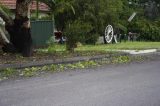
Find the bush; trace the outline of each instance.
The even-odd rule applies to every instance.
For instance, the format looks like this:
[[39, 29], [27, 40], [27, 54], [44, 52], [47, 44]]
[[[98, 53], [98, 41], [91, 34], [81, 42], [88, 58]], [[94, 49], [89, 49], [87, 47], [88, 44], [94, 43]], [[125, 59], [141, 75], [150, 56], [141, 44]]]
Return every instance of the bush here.
[[92, 30], [92, 26], [90, 24], [82, 22], [83, 21], [77, 20], [69, 24], [69, 26], [66, 26], [66, 30], [65, 28], [64, 33], [67, 39], [66, 44], [66, 49], [70, 51], [74, 51], [74, 48], [76, 48], [76, 43], [79, 42], [84, 43], [85, 41], [85, 36], [89, 34], [88, 33]]
[[97, 41], [100, 35], [97, 33], [93, 34], [90, 34], [85, 36], [85, 43], [88, 44], [96, 44]]
[[147, 20], [141, 19], [143, 20], [139, 20], [134, 23], [133, 24], [129, 26], [131, 31], [133, 31], [140, 34], [139, 38], [138, 39], [138, 40], [151, 41], [160, 41], [160, 32], [159, 31], [160, 27], [158, 23], [156, 25], [156, 22], [151, 22]]
[[160, 41], [160, 34], [159, 29], [155, 28], [149, 30], [148, 31], [146, 30], [142, 30], [140, 31], [140, 35], [139, 39], [141, 40], [148, 41]]

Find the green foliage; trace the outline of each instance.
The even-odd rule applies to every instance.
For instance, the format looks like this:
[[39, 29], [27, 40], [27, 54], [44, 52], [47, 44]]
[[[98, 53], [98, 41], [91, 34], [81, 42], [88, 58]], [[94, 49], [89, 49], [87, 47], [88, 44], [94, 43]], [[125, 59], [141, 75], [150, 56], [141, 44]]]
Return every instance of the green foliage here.
[[17, 74], [17, 71], [13, 69], [9, 68], [1, 70], [0, 71], [0, 78], [5, 78], [3, 79], [10, 77], [11, 77]]
[[65, 30], [65, 34], [67, 38], [66, 46], [67, 50], [72, 51], [74, 51], [74, 48], [76, 48], [76, 43], [79, 42], [84, 42], [85, 40], [85, 36], [92, 30], [92, 26], [88, 23], [84, 23], [83, 21], [77, 20], [69, 24], [69, 27], [68, 24]]
[[64, 54], [66, 52], [64, 52], [66, 49], [64, 45], [60, 45], [52, 44], [48, 46], [50, 47], [47, 48], [47, 52], [50, 53], [62, 52], [60, 53], [59, 53], [60, 55], [63, 51]]
[[155, 22], [144, 19], [139, 19], [141, 20], [136, 20], [135, 22], [130, 25], [130, 29], [131, 31], [139, 33], [140, 35], [138, 39], [140, 40], [149, 41], [160, 41], [160, 33], [159, 28], [160, 30], [159, 20], [153, 21]]
[[119, 55], [119, 56], [111, 54], [113, 55], [111, 57], [107, 57], [102, 59], [95, 60], [81, 61], [73, 63], [61, 64], [56, 64], [48, 65], [40, 67], [32, 67], [21, 69], [12, 69], [8, 68], [6, 69], [0, 70], [0, 81], [3, 80], [11, 78], [20, 77], [31, 77], [36, 76], [47, 73], [60, 72], [68, 71], [72, 69], [82, 69], [87, 68], [96, 67], [107, 64], [122, 64], [127, 63], [132, 61], [136, 61], [139, 62], [143, 61], [148, 58], [146, 58], [141, 56], [131, 56], [131, 57], [127, 55]]
[[116, 25], [116, 29], [117, 28], [124, 32], [125, 33], [127, 33], [127, 29], [128, 31], [127, 27], [119, 23]]
[[29, 77], [31, 77], [37, 74], [35, 73], [40, 69], [37, 67], [32, 67], [30, 68], [26, 68], [21, 72], [20, 76]]
[[[137, 0], [135, 1], [131, 0], [133, 4], [129, 5], [127, 0], [76, 0], [54, 0], [54, 2], [51, 0], [47, 2], [47, 0], [43, 1], [50, 6], [54, 14], [55, 22], [56, 26], [58, 30], [65, 31], [66, 36], [70, 36], [71, 32], [69, 34], [70, 26], [75, 26], [75, 22], [77, 25], [77, 20], [79, 21], [80, 20], [84, 23], [89, 24], [92, 28], [92, 30], [82, 37], [78, 38], [82, 43], [91, 44], [95, 44], [96, 40], [97, 40], [98, 36], [103, 36], [105, 27], [109, 24], [113, 25], [115, 30], [115, 28], [120, 29], [120, 33], [128, 33], [128, 31], [136, 32], [141, 34], [140, 39], [142, 40], [159, 41], [159, 31], [155, 21], [149, 22], [144, 15], [145, 10], [144, 9], [139, 3], [143, 3], [148, 2], [144, 0], [142, 1]], [[128, 23], [128, 19], [134, 11], [138, 13], [131, 23]], [[67, 49], [69, 47], [73, 48], [76, 47], [75, 42], [77, 42], [74, 37], [71, 39], [69, 39], [73, 37], [69, 37], [68, 40], [74, 42], [71, 44], [73, 47], [67, 45]], [[74, 31], [76, 28], [79, 34], [79, 32], [80, 32], [77, 27], [73, 28]], [[79, 35], [75, 33], [71, 35]], [[70, 23], [69, 27], [68, 23]], [[148, 27], [148, 23], [150, 24]], [[82, 24], [80, 27], [83, 26]], [[158, 3], [157, 1], [155, 0]]]
[[102, 35], [104, 31], [104, 28], [109, 24], [115, 25], [119, 20], [117, 19], [119, 19], [120, 11], [122, 11], [123, 5], [123, 4], [122, 0], [114, 1], [116, 0], [73, 0], [73, 2], [72, 2], [77, 14], [76, 13], [75, 19], [79, 19], [83, 20], [83, 21], [91, 24], [94, 30], [94, 33], [98, 33], [98, 34]]
[[6, 13], [11, 14], [11, 12], [8, 8], [4, 6], [0, 3], [0, 10], [2, 10]]
[[99, 64], [94, 61], [82, 61], [84, 62], [79, 62], [72, 64], [68, 64], [64, 67], [67, 67], [67, 69], [81, 69], [90, 67], [99, 66], [97, 65]]
[[114, 63], [127, 63], [131, 61], [131, 58], [128, 56], [117, 56], [119, 57], [115, 57], [112, 61]]
[[160, 48], [160, 42], [125, 42], [117, 44], [112, 45], [114, 44], [104, 45], [106, 44], [98, 45], [87, 45], [80, 47], [76, 48], [77, 51], [110, 51], [114, 50], [112, 51], [117, 50], [134, 50], [139, 49], [137, 50], [152, 49], [156, 49]]
[[96, 44], [97, 41], [100, 35], [97, 33], [93, 34], [89, 34], [85, 36], [85, 43], [88, 44]]
[[55, 72], [57, 68], [57, 65], [54, 65], [54, 64], [50, 66], [50, 71]]
[[55, 25], [57, 29], [63, 31], [64, 27], [65, 27], [65, 23], [70, 20], [71, 17], [70, 16], [75, 14], [75, 12], [74, 8], [70, 2], [71, 1], [65, 0], [38, 0], [42, 2], [43, 2], [48, 5], [52, 14], [52, 17], [54, 17]]

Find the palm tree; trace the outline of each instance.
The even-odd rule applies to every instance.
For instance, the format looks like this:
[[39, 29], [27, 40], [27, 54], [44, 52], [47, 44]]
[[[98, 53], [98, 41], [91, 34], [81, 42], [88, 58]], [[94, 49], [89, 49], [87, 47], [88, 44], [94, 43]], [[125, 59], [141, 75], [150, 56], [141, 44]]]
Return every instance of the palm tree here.
[[68, 20], [67, 14], [69, 14], [69, 12], [73, 14], [74, 16], [75, 14], [75, 10], [73, 6], [72, 6], [70, 2], [72, 1], [62, 0], [37, 0], [44, 3], [48, 5], [52, 14], [53, 19], [55, 22], [55, 26], [56, 24], [57, 29], [63, 31], [63, 29], [65, 25], [65, 21]]

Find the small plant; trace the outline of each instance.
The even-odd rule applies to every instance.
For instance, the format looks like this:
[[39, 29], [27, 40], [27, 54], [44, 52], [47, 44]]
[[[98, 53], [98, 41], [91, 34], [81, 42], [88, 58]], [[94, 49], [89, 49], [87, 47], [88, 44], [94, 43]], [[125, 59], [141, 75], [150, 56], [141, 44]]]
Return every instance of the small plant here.
[[58, 72], [64, 71], [65, 67], [65, 65], [61, 64], [59, 64], [58, 67]]
[[53, 72], [55, 72], [57, 69], [57, 65], [52, 64], [50, 67], [50, 71]]
[[128, 56], [117, 56], [119, 57], [114, 57], [112, 61], [112, 63], [127, 63], [131, 61], [131, 58]]
[[83, 62], [79, 62], [75, 64], [76, 68], [82, 68], [82, 69], [86, 67], [84, 66]]
[[7, 78], [11, 77], [17, 74], [17, 71], [13, 69], [9, 68], [1, 70], [0, 71], [0, 76], [3, 80], [4, 77]]
[[47, 66], [44, 66], [40, 69], [43, 71], [47, 71], [51, 69]]
[[75, 69], [77, 67], [73, 64], [66, 64], [67, 69]]
[[30, 68], [25, 68], [25, 69], [21, 71], [23, 72], [19, 75], [27, 77], [31, 77], [37, 74], [35, 73], [40, 69], [37, 67], [34, 67]]

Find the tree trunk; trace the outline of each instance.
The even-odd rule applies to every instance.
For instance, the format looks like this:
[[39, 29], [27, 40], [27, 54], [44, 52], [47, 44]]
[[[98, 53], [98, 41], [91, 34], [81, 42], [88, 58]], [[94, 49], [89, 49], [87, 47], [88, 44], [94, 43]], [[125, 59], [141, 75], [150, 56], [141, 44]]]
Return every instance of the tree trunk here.
[[15, 19], [20, 19], [24, 17], [29, 17], [30, 9], [30, 5], [29, 7], [31, 0], [17, 0], [16, 5], [16, 12]]
[[[23, 56], [28, 57], [32, 55], [32, 41], [30, 29], [30, 24], [29, 24], [30, 22], [28, 17], [30, 12], [30, 5], [29, 7], [31, 0], [17, 0], [16, 3], [16, 7], [15, 18], [13, 22], [13, 24], [6, 24], [6, 29], [10, 35], [10, 40], [11, 44], [4, 46], [3, 50], [6, 52], [8, 51], [11, 52], [15, 52], [22, 53]], [[7, 21], [7, 18], [5, 18], [5, 21]], [[2, 18], [4, 19], [3, 16]], [[12, 48], [11, 46], [12, 44]], [[11, 49], [13, 50], [10, 50]]]

